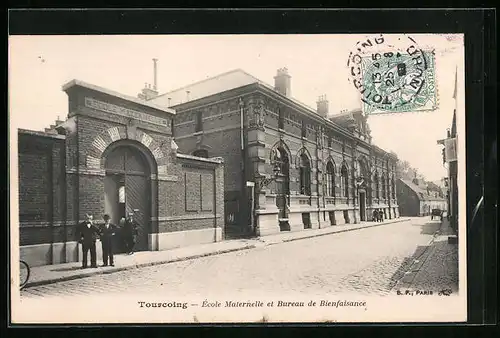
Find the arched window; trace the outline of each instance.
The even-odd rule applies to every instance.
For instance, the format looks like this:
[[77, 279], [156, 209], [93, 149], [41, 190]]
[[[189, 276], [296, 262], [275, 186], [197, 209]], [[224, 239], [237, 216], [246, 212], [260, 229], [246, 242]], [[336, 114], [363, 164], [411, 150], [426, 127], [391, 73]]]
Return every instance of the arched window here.
[[379, 183], [378, 173], [376, 172], [374, 176], [374, 182], [375, 196], [378, 200], [380, 198], [380, 194]]
[[191, 154], [194, 156], [206, 158], [208, 158], [208, 151], [203, 149], [200, 149], [195, 151]]
[[382, 199], [386, 199], [387, 197], [387, 189], [386, 178], [384, 174], [383, 174], [381, 179], [382, 187]]
[[348, 173], [348, 170], [346, 165], [345, 164], [342, 166], [341, 173], [341, 190], [344, 197], [348, 197], [349, 195]]
[[310, 163], [308, 158], [306, 154], [302, 153], [300, 157], [300, 165], [299, 169], [300, 173], [300, 193], [306, 195], [311, 195], [311, 180], [310, 182], [311, 172]]
[[278, 128], [280, 129], [284, 129], [284, 123], [285, 119], [284, 116], [284, 112], [278, 106], [277, 110], [278, 116]]
[[331, 161], [327, 163], [326, 172], [326, 192], [327, 196], [331, 196], [331, 197], [335, 196], [335, 171], [333, 163]]
[[203, 131], [203, 114], [200, 110], [198, 113], [197, 111], [195, 118], [196, 116], [195, 127], [195, 132], [198, 132]]

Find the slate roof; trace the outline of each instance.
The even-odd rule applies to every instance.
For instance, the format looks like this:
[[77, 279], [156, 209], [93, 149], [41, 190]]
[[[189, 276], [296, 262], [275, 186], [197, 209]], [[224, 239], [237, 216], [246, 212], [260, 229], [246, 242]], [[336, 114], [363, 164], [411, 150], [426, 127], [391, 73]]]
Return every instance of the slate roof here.
[[[247, 85], [255, 83], [264, 83], [260, 80], [240, 69], [235, 69], [204, 80], [196, 82], [160, 95], [150, 100], [156, 104], [166, 106], [174, 106], [191, 101], [202, 98]], [[187, 91], [189, 91], [189, 100], [188, 97]]]
[[414, 184], [411, 180], [403, 179], [398, 179], [410, 189], [415, 192], [420, 199], [420, 200], [429, 201], [444, 201], [444, 198], [438, 196], [438, 197], [435, 196], [427, 193], [427, 191], [421, 187]]
[[[257, 78], [241, 69], [235, 69], [230, 71], [211, 77], [165, 93], [153, 98], [149, 101], [159, 105], [169, 106], [171, 107], [227, 91], [237, 88], [256, 83], [275, 91], [274, 86], [273, 86]], [[316, 113], [316, 109], [292, 97], [286, 96], [287, 99], [299, 105], [313, 113]], [[188, 96], [187, 91], [189, 91], [189, 99]]]

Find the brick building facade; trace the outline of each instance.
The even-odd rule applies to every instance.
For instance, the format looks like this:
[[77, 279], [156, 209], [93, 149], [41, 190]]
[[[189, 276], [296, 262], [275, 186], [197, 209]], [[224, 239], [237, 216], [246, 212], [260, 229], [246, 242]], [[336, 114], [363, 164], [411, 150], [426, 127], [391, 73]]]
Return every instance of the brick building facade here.
[[99, 224], [104, 214], [109, 214], [116, 225], [126, 213], [133, 211], [139, 224], [137, 250], [163, 250], [191, 244], [206, 243], [222, 240], [224, 227], [224, 167], [222, 158], [202, 158], [181, 153], [172, 137], [172, 122], [176, 112], [172, 109], [155, 105], [146, 101], [128, 97], [96, 86], [74, 80], [62, 87], [69, 97], [68, 118], [42, 132], [19, 130], [19, 196], [20, 256], [32, 266], [77, 261], [81, 252], [77, 241], [76, 226], [89, 212]]
[[270, 86], [241, 70], [236, 70], [160, 95], [153, 94], [147, 98], [150, 102], [177, 110], [174, 120], [174, 138], [182, 152], [205, 157], [224, 157], [225, 205], [226, 231], [229, 236], [254, 235], [264, 235], [289, 230], [293, 231], [308, 228], [316, 228], [368, 220], [374, 208], [382, 209], [386, 218], [399, 217], [397, 200], [395, 192], [395, 169], [397, 158], [372, 144], [366, 117], [359, 111], [344, 112], [329, 116], [327, 97], [320, 97], [316, 111], [291, 97], [291, 78], [286, 69], [280, 69], [275, 77], [275, 87]]

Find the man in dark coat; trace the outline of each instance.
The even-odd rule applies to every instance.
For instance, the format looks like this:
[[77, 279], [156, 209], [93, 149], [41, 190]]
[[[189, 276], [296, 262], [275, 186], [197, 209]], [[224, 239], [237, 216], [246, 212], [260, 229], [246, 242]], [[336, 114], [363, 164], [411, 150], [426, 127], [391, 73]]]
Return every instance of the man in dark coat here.
[[383, 210], [379, 210], [378, 212], [379, 216], [379, 222], [383, 222], [384, 218], [384, 214]]
[[128, 215], [127, 220], [126, 218], [123, 228], [123, 232], [125, 243], [127, 250], [128, 254], [130, 255], [134, 253], [134, 248], [138, 231], [138, 224], [136, 220], [134, 218], [134, 214], [135, 213], [131, 212]]
[[101, 227], [100, 231], [102, 247], [103, 257], [103, 266], [108, 266], [108, 259], [110, 266], [114, 266], [113, 245], [113, 241], [116, 231], [116, 226], [110, 222], [110, 216], [106, 214], [103, 217], [105, 223]]
[[91, 268], [97, 268], [96, 255], [96, 241], [99, 237], [100, 233], [99, 229], [93, 223], [93, 216], [87, 213], [85, 221], [79, 224], [80, 243], [82, 244], [83, 259], [82, 264], [82, 268], [87, 268], [87, 259], [88, 253], [90, 250], [91, 262]]
[[372, 221], [378, 222], [378, 209], [374, 209], [372, 215]]

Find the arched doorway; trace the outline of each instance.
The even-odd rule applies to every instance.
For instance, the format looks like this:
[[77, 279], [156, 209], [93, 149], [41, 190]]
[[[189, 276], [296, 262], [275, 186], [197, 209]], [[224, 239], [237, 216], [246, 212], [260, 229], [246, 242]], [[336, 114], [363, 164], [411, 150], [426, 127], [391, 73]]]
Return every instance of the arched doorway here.
[[361, 221], [367, 221], [366, 209], [367, 193], [366, 193], [368, 185], [368, 179], [366, 167], [364, 161], [358, 159], [357, 167], [356, 176], [358, 195], [359, 206], [360, 218]]
[[[106, 175], [104, 180], [105, 200], [105, 213], [109, 214], [113, 223], [119, 225], [121, 219], [125, 217], [128, 213], [133, 212], [134, 217], [138, 224], [138, 234], [135, 249], [137, 251], [148, 250], [148, 236], [150, 232], [151, 194], [151, 182], [150, 178], [151, 174], [150, 165], [142, 152], [132, 145], [125, 144], [112, 147], [106, 151], [105, 158], [105, 167]], [[118, 235], [116, 245], [118, 252], [124, 252], [123, 242]]]

